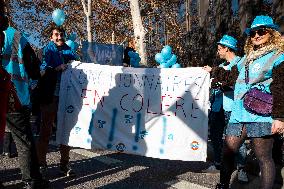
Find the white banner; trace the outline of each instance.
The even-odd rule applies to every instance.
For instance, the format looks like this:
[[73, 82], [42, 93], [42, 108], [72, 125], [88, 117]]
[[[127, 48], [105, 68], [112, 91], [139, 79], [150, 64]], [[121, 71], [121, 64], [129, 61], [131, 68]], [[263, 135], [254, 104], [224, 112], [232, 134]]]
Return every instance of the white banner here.
[[71, 146], [89, 149], [106, 149], [163, 159], [191, 161], [206, 161], [207, 151], [208, 120], [209, 74], [200, 68], [172, 68], [168, 69], [150, 68], [127, 68], [116, 66], [99, 65], [87, 63], [74, 62], [62, 75], [58, 116], [57, 142], [60, 144], [67, 144]]

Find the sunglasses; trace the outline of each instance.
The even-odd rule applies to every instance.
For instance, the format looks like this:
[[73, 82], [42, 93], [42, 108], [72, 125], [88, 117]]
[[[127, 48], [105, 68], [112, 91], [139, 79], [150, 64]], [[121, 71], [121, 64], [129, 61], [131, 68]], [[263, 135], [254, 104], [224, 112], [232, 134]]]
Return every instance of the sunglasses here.
[[258, 29], [260, 30], [255, 30], [250, 32], [249, 35], [250, 37], [254, 38], [257, 33], [260, 37], [261, 36], [265, 35], [269, 32], [265, 29]]

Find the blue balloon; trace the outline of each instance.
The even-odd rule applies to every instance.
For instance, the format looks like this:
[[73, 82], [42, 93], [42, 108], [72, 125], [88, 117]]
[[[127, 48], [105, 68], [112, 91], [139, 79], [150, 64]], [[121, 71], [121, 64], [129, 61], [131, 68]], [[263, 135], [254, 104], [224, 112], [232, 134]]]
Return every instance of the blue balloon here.
[[170, 58], [172, 54], [171, 55], [172, 51], [172, 48], [170, 46], [166, 45], [167, 46], [164, 46], [161, 52], [161, 53], [166, 60]]
[[157, 53], [155, 56], [155, 61], [160, 64], [165, 63], [166, 60], [165, 59], [161, 53]]
[[171, 66], [173, 67], [170, 68], [181, 68], [181, 65], [177, 63]]
[[72, 46], [70, 45], [74, 42], [72, 40], [68, 40], [64, 42], [66, 43], [70, 48]]
[[172, 66], [167, 62], [164, 63], [168, 69], [169, 68]]
[[167, 64], [166, 63], [162, 63], [162, 65], [161, 63], [159, 67], [162, 68], [169, 68]]
[[69, 40], [75, 41], [77, 37], [76, 33], [72, 32], [74, 33], [71, 33], [68, 37]]
[[65, 16], [64, 11], [60, 9], [57, 9], [53, 11], [52, 16], [54, 22], [57, 26], [61, 26], [63, 24], [65, 20]]
[[167, 62], [168, 65], [170, 66], [174, 65], [177, 61], [177, 56], [173, 54]]
[[78, 44], [76, 42], [69, 40], [68, 39], [65, 43], [70, 47], [72, 51], [76, 51], [78, 47]]

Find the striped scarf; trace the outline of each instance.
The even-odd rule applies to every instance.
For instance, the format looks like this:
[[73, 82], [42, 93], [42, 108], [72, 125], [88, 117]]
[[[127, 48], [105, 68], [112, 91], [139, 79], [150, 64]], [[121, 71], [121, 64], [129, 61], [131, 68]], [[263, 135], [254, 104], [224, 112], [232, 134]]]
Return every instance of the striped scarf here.
[[250, 52], [247, 57], [247, 63], [251, 63], [255, 60], [273, 51], [279, 50], [278, 49], [275, 45], [271, 44], [272, 45], [267, 45], [260, 48], [256, 50]]

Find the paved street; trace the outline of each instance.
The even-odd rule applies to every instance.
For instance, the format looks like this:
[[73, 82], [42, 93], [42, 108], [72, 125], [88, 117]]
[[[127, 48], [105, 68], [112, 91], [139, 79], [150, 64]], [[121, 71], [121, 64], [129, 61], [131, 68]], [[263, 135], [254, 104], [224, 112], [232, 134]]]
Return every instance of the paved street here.
[[[77, 188], [92, 189], [94, 188], [109, 189], [127, 188], [132, 189], [140, 188], [147, 189], [203, 189], [214, 188], [219, 178], [219, 173], [211, 174], [200, 172], [207, 167], [209, 163], [199, 162], [190, 162], [163, 160], [143, 157], [139, 156], [99, 150], [95, 151], [91, 151], [82, 149], [73, 149], [71, 153], [71, 162], [73, 167], [77, 174], [76, 178], [68, 178], [60, 175], [58, 165], [60, 156], [56, 146], [50, 144], [50, 151], [48, 157], [49, 174], [47, 176], [51, 181], [51, 188], [58, 189], [64, 188], [73, 189]], [[17, 158], [0, 157], [0, 177], [8, 189], [21, 188], [20, 177], [20, 172], [18, 165]], [[232, 177], [232, 189], [255, 189], [259, 188], [259, 178], [251, 172], [249, 184], [240, 184]], [[249, 162], [248, 168], [251, 169], [253, 163]], [[282, 188], [277, 183], [274, 188]]]

